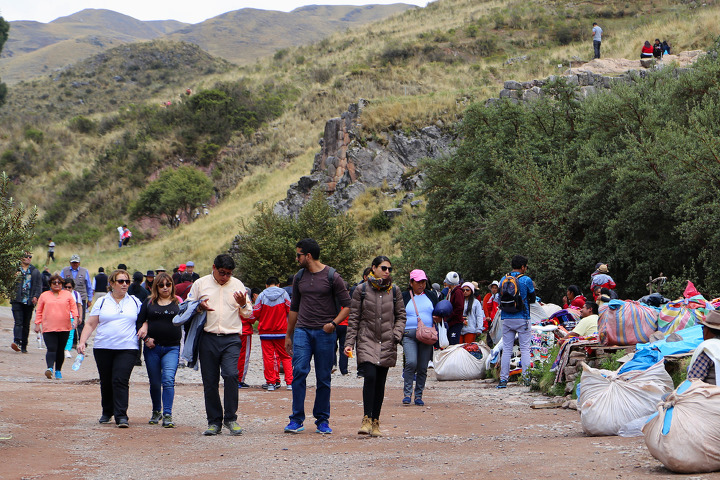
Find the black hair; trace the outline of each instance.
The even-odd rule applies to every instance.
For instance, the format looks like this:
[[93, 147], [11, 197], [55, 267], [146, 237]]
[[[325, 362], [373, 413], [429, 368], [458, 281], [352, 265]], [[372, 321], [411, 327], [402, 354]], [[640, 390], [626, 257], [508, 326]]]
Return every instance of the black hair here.
[[381, 263], [386, 262], [391, 263], [390, 259], [387, 257], [382, 255], [378, 255], [380, 256], [375, 257], [372, 262], [371, 265], [374, 267], [378, 267]]
[[252, 295], [258, 295], [262, 292], [261, 291], [259, 288], [255, 287], [254, 286], [251, 290], [250, 294], [252, 298]]
[[609, 288], [605, 287], [602, 287], [601, 290], [601, 294], [611, 296], [611, 292]]
[[135, 271], [133, 274], [132, 278], [134, 283], [139, 283], [143, 281], [144, 277], [142, 273], [138, 271]]
[[188, 282], [192, 282], [192, 275], [188, 273], [182, 273], [180, 277], [180, 283]]
[[301, 253], [310, 255], [314, 260], [319, 260], [320, 256], [320, 247], [316, 240], [310, 238], [306, 238], [297, 242], [296, 247], [301, 249]]
[[72, 285], [72, 286], [74, 289], [76, 285], [74, 279], [71, 277], [66, 277], [64, 280], [63, 286], [68, 283]]
[[464, 313], [466, 316], [469, 315], [472, 309], [473, 305], [476, 300], [474, 293], [475, 292], [471, 292], [471, 294], [467, 300], [467, 306]]
[[269, 276], [266, 281], [266, 285], [277, 285], [281, 282], [279, 282], [279, 278], [275, 276]]
[[592, 301], [586, 301], [585, 303], [585, 307], [589, 307], [592, 311], [593, 314], [598, 315], [599, 313], [599, 307], [597, 303]]
[[599, 25], [595, 22], [594, 21], [592, 25], [594, 26]]
[[104, 271], [104, 267], [99, 267], [98, 270], [99, 273], [104, 273], [105, 269]]
[[361, 283], [365, 281], [365, 277], [367, 277], [372, 270], [371, 267], [366, 267], [363, 271], [362, 278], [363, 276], [363, 280], [359, 283]]
[[117, 267], [117, 270], [127, 270], [127, 266], [123, 263], [119, 263]]
[[234, 260], [232, 256], [228, 254], [220, 254], [214, 259], [213, 264], [217, 270], [222, 268], [228, 270], [234, 270], [236, 265]]
[[519, 269], [528, 264], [528, 259], [525, 257], [521, 255], [516, 255], [512, 257], [511, 261], [511, 265], [512, 269]]
[[581, 291], [579, 287], [575, 285], [569, 285], [566, 290], [572, 293], [576, 296], [577, 296], [581, 295]]

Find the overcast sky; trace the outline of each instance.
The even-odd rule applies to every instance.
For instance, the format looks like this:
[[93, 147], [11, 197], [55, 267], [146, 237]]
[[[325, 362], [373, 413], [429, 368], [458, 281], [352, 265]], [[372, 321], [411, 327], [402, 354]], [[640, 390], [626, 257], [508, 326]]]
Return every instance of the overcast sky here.
[[176, 20], [188, 23], [198, 23], [226, 12], [243, 8], [254, 8], [289, 12], [298, 7], [309, 4], [334, 5], [354, 5], [402, 3], [425, 6], [428, 0], [258, 0], [137, 0], [0, 0], [0, 14], [6, 21], [33, 20], [47, 23], [59, 17], [69, 15], [87, 8], [106, 9], [122, 13], [140, 20]]

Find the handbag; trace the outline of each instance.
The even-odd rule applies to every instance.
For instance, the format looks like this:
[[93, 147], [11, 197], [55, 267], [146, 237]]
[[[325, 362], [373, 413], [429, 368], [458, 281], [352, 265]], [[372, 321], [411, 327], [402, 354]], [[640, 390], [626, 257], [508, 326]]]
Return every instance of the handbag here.
[[418, 321], [417, 320], [416, 339], [422, 343], [430, 345], [434, 345], [438, 340], [438, 333], [434, 328], [425, 326], [421, 318], [420, 317], [418, 309], [414, 299], [414, 296], [411, 290], [411, 298], [414, 306]]
[[438, 324], [438, 329], [439, 345], [440, 349], [448, 348], [449, 344], [449, 340], [447, 334], [447, 327], [444, 321], [443, 321]]

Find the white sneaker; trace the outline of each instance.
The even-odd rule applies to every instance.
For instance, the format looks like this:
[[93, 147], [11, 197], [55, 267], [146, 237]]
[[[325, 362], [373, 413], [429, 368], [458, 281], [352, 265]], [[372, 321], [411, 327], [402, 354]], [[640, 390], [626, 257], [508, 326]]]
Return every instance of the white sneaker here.
[[434, 368], [433, 362], [431, 361], [429, 361], [427, 369], [428, 368]]
[[267, 389], [267, 391], [274, 391], [275, 389], [275, 388], [274, 384], [268, 384]]
[[72, 357], [72, 356], [69, 350], [65, 350], [64, 352], [65, 358], [71, 359]]

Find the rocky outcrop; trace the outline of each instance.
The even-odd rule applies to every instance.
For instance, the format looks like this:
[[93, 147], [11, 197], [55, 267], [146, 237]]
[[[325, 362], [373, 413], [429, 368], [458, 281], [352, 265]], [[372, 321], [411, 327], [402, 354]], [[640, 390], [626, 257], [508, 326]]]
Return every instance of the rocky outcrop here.
[[423, 174], [416, 171], [419, 160], [426, 158], [437, 158], [451, 153], [454, 137], [437, 126], [430, 126], [407, 135], [401, 132], [393, 132], [386, 134], [387, 144], [372, 140], [364, 144], [356, 134], [359, 115], [368, 102], [362, 99], [358, 103], [352, 104], [340, 117], [329, 120], [326, 124], [323, 137], [320, 141], [321, 151], [315, 157], [311, 174], [303, 177], [288, 190], [287, 198], [275, 204], [275, 212], [286, 215], [296, 215], [308, 199], [313, 189], [319, 187], [327, 192], [329, 204], [339, 211], [348, 211], [354, 199], [369, 188], [386, 186], [397, 192], [414, 190], [422, 184]]

